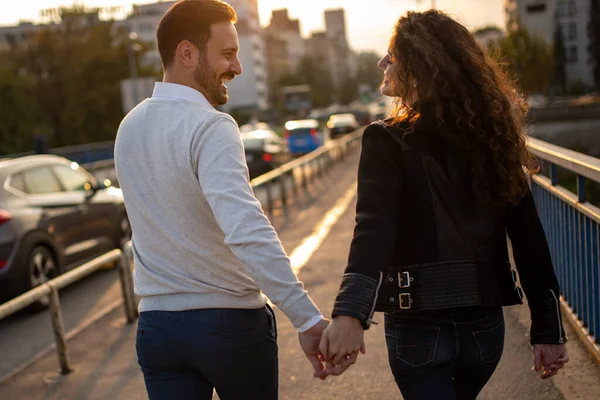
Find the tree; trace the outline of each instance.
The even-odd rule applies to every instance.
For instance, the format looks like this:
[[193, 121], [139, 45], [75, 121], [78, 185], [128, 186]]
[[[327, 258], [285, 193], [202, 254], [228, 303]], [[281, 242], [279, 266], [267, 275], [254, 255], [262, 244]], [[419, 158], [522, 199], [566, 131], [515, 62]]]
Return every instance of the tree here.
[[39, 112], [35, 104], [31, 102], [27, 94], [30, 90], [31, 84], [30, 80], [16, 74], [9, 67], [11, 61], [7, 55], [0, 55], [0, 154], [9, 154], [33, 149], [33, 138], [40, 120], [38, 116]]
[[[123, 115], [121, 104], [120, 82], [129, 76], [127, 51], [128, 39], [126, 30], [119, 29], [111, 22], [103, 22], [82, 28], [70, 20], [65, 20], [58, 28], [42, 30], [29, 37], [22, 43], [13, 47], [4, 55], [0, 75], [0, 109], [3, 113], [7, 106], [21, 120], [0, 118], [0, 133], [12, 135], [17, 148], [11, 151], [24, 151], [31, 150], [32, 137], [35, 131], [47, 132], [51, 146], [61, 146], [113, 139]], [[138, 76], [151, 75], [154, 71], [148, 68], [139, 68]], [[138, 59], [149, 47], [141, 43], [142, 49], [138, 55]]]
[[547, 90], [552, 77], [554, 66], [553, 54], [551, 46], [542, 39], [536, 36], [531, 36], [526, 29], [520, 28], [512, 32], [506, 37], [499, 40], [497, 48], [492, 52], [492, 56], [499, 58], [501, 62], [508, 64], [508, 70], [515, 79], [523, 92], [528, 93], [542, 93]]
[[326, 65], [326, 60], [321, 59], [308, 56], [304, 56], [300, 62], [297, 70], [294, 74], [288, 73], [283, 75], [279, 82], [279, 87], [306, 84], [311, 85], [312, 97], [312, 103], [313, 107], [318, 108], [329, 106], [333, 100], [333, 90], [330, 75]]
[[563, 94], [566, 90], [566, 63], [567, 63], [563, 32], [560, 23], [556, 22], [556, 26], [554, 36], [554, 66], [553, 83]]
[[588, 27], [589, 39], [590, 39], [589, 50], [590, 60], [593, 64], [593, 79], [596, 90], [600, 90], [600, 0], [590, 0], [590, 19]]
[[383, 72], [379, 69], [378, 64], [380, 56], [373, 52], [361, 52], [358, 56], [358, 65], [357, 82], [368, 84], [373, 91], [380, 85], [383, 79]]

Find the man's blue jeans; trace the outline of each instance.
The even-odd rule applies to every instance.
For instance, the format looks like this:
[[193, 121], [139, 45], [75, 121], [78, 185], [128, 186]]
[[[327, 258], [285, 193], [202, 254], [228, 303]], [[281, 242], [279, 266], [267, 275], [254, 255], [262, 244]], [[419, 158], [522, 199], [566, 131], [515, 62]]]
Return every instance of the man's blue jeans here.
[[408, 315], [386, 314], [385, 327], [390, 365], [397, 384], [405, 400], [474, 400], [492, 375], [501, 358], [503, 351], [505, 329], [502, 309], [498, 309], [485, 317], [466, 322], [457, 320], [442, 311]]
[[221, 400], [274, 400], [278, 398], [278, 355], [276, 321], [272, 311], [268, 306], [260, 309], [211, 309], [174, 312], [164, 311], [142, 312], [138, 323], [136, 350], [150, 400], [210, 400], [215, 389]]

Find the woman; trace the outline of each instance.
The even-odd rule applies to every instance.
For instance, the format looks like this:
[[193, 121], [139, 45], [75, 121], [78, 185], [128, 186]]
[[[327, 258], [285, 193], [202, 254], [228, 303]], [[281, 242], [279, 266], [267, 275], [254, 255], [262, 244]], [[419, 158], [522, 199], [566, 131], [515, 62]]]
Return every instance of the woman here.
[[501, 307], [522, 303], [522, 295], [510, 263], [506, 234], [510, 240], [519, 277], [528, 299], [532, 319], [531, 334], [535, 366], [544, 379], [552, 376], [568, 361], [558, 299], [559, 290], [548, 247], [527, 182], [527, 174], [536, 168], [527, 150], [522, 124], [525, 106], [515, 89], [477, 44], [468, 30], [442, 12], [429, 11], [422, 13], [411, 12], [398, 20], [387, 54], [378, 64], [384, 71], [382, 94], [396, 97], [397, 107], [391, 119], [371, 125], [365, 129], [359, 169], [356, 225], [347, 268], [334, 306], [332, 323], [322, 337], [321, 350], [328, 363], [328, 374], [340, 374], [363, 350], [363, 331], [369, 327], [374, 311], [385, 311], [385, 330], [392, 373], [405, 399], [475, 399], [494, 371], [502, 355], [504, 339], [504, 321]]

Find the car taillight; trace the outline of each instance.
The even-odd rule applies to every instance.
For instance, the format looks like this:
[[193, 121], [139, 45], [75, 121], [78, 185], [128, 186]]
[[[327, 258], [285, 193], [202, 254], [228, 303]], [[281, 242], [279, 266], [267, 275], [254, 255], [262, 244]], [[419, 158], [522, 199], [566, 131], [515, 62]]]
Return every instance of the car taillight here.
[[0, 270], [1, 270], [7, 266], [7, 261], [5, 260], [1, 261], [0, 262]]
[[315, 129], [311, 129], [310, 133], [313, 138], [317, 138], [318, 134], [318, 131]]
[[0, 225], [12, 219], [12, 215], [8, 212], [0, 209]]
[[271, 162], [273, 160], [273, 156], [272, 155], [268, 153], [264, 153], [262, 159], [263, 157], [263, 161], [267, 162]]

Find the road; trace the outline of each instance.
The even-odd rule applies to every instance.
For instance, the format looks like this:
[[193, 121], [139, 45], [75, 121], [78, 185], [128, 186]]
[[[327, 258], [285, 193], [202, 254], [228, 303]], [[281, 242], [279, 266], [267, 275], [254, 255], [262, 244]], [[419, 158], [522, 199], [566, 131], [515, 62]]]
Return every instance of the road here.
[[[56, 400], [63, 399], [146, 399], [142, 377], [137, 365], [134, 347], [135, 325], [124, 324], [123, 312], [119, 309], [105, 317], [92, 327], [69, 341], [70, 356], [75, 368], [72, 374], [65, 376], [58, 375], [56, 356], [51, 354], [16, 376], [0, 385], [0, 399]], [[312, 186], [307, 194], [300, 197], [287, 219], [276, 213], [271, 218], [288, 253], [292, 254], [306, 238], [322, 232], [322, 241], [299, 272], [299, 277], [317, 304], [326, 315], [330, 313], [345, 265], [354, 224], [354, 198], [342, 208], [340, 199], [347, 197], [355, 185], [357, 156], [334, 169], [325, 179]], [[567, 326], [567, 333], [571, 339], [568, 344], [571, 360], [566, 369], [551, 380], [541, 380], [531, 369], [531, 355], [527, 337], [528, 309], [522, 306], [505, 309], [507, 331], [505, 352], [498, 369], [479, 399], [483, 400], [580, 399], [592, 400], [600, 398], [600, 371], [577, 340], [571, 329]], [[281, 312], [277, 309], [280, 355], [280, 400], [350, 399], [355, 400], [389, 400], [401, 398], [390, 375], [382, 325], [374, 326], [366, 333], [367, 354], [343, 376], [322, 382], [314, 380], [311, 376], [309, 364], [303, 357], [297, 344], [296, 332]], [[332, 219], [330, 210], [338, 209], [337, 217]], [[323, 221], [329, 221], [328, 229], [323, 230]], [[382, 322], [382, 315], [377, 314], [375, 319]]]

